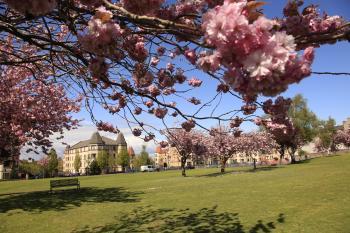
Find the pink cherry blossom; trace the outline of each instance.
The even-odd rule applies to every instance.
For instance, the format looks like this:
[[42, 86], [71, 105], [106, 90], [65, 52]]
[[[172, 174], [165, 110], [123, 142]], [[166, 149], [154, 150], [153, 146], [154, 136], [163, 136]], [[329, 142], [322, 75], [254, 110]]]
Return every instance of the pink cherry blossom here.
[[138, 128], [134, 128], [132, 131], [133, 135], [136, 136], [140, 136], [142, 134], [142, 130]]
[[192, 98], [188, 99], [189, 102], [195, 104], [193, 105], [197, 105], [201, 104], [201, 101], [198, 99], [194, 97], [190, 97]]
[[57, 5], [57, 4], [56, 0], [28, 0], [24, 1], [12, 0], [5, 0], [5, 1], [9, 6], [22, 14], [27, 15], [32, 15], [37, 16], [46, 14], [52, 11]]
[[193, 77], [193, 79], [192, 77], [189, 81], [188, 79], [188, 84], [194, 87], [200, 87], [202, 83], [202, 81], [198, 79]]
[[154, 113], [155, 116], [161, 119], [164, 118], [168, 111], [167, 108], [155, 108]]
[[131, 0], [122, 0], [120, 1], [124, 8], [130, 11], [131, 12], [142, 15], [145, 14], [152, 14], [155, 10], [159, 9], [164, 2], [164, 0], [137, 0], [139, 1]]
[[151, 65], [153, 66], [157, 66], [160, 60], [158, 57], [152, 57], [151, 60]]
[[188, 120], [182, 123], [181, 125], [183, 129], [187, 132], [190, 132], [195, 126], [195, 121], [191, 119], [189, 120]]

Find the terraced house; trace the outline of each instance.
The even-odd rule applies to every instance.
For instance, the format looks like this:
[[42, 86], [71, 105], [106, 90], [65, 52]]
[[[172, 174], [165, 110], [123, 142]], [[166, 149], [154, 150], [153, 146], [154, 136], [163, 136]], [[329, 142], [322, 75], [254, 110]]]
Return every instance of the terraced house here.
[[[127, 149], [127, 144], [123, 134], [119, 133], [116, 140], [111, 139], [107, 137], [102, 136], [97, 132], [92, 134], [90, 139], [78, 142], [77, 144], [71, 146], [67, 146], [64, 152], [63, 167], [63, 171], [66, 173], [75, 173], [74, 162], [76, 156], [80, 156], [81, 160], [81, 167], [79, 170], [79, 174], [85, 174], [88, 168], [90, 163], [98, 157], [104, 150], [110, 156], [117, 157], [118, 153], [123, 149]], [[114, 166], [109, 168], [111, 169], [109, 170], [116, 171], [122, 169], [117, 166]]]

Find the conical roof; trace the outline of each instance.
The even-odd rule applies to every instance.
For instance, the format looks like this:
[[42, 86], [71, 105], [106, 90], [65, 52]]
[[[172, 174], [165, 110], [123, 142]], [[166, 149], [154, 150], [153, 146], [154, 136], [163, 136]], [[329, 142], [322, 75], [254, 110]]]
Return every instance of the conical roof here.
[[103, 142], [102, 138], [98, 132], [94, 132], [89, 141], [90, 144], [104, 144], [104, 140]]
[[129, 146], [131, 147], [128, 147], [128, 152], [129, 156], [134, 157], [135, 155], [135, 153], [133, 147]]
[[126, 140], [125, 139], [123, 133], [119, 133], [116, 140], [117, 145], [120, 145], [127, 146]]
[[162, 150], [161, 146], [157, 146], [156, 149], [156, 153], [161, 154], [163, 154], [163, 150]]

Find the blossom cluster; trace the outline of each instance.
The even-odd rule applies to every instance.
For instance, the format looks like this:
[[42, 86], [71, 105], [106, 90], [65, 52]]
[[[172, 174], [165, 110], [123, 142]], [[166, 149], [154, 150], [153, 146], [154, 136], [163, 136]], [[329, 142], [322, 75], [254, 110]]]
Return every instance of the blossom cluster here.
[[195, 126], [195, 121], [193, 119], [189, 119], [191, 120], [188, 120], [182, 123], [181, 126], [186, 132], [190, 132]]
[[250, 96], [254, 96], [258, 94], [263, 94], [267, 96], [273, 96], [287, 89], [288, 85], [297, 82], [310, 75], [310, 68], [313, 56], [313, 50], [311, 47], [306, 50], [304, 56], [301, 57], [295, 52], [296, 46], [293, 36], [289, 35], [284, 31], [274, 31], [274, 27], [279, 26], [278, 22], [261, 16], [251, 23], [249, 17], [249, 11], [246, 10], [247, 0], [234, 1], [226, 0], [222, 6], [218, 6], [204, 14], [203, 19], [202, 28], [205, 34], [205, 42], [216, 49], [212, 52], [204, 52], [198, 60], [198, 65], [204, 69], [214, 72], [222, 66], [226, 68], [224, 79], [235, 91]]
[[196, 87], [200, 87], [202, 83], [202, 81], [198, 79], [193, 77], [193, 79], [192, 77], [189, 81], [188, 79], [188, 84], [191, 86]]
[[236, 118], [235, 116], [235, 118], [231, 120], [230, 124], [230, 128], [234, 128], [238, 127], [242, 124], [243, 120], [243, 119], [237, 116]]
[[103, 0], [74, 0], [76, 5], [79, 7], [95, 8], [96, 7], [101, 6], [103, 2], [101, 1]]
[[119, 130], [117, 129], [111, 124], [107, 122], [106, 122], [101, 121], [96, 124], [98, 130], [105, 131], [113, 133], [119, 133]]
[[132, 0], [121, 0], [120, 2], [125, 9], [133, 13], [141, 15], [154, 13], [154, 11], [159, 9], [160, 7], [164, 2], [164, 0], [136, 0], [138, 1]]
[[263, 108], [264, 112], [274, 118], [285, 118], [289, 109], [291, 104], [292, 104], [292, 100], [289, 98], [286, 99], [281, 96], [279, 96], [274, 102], [270, 99], [264, 102], [263, 104]]
[[289, 98], [285, 99], [282, 97], [278, 97], [274, 102], [270, 99], [263, 103], [263, 109], [266, 114], [270, 117], [266, 119], [259, 118], [255, 119], [255, 123], [259, 126], [262, 126], [266, 128], [268, 132], [272, 135], [279, 144], [289, 144], [296, 143], [297, 138], [296, 137], [296, 129], [293, 124], [293, 123], [287, 114], [290, 106], [292, 102]]
[[154, 111], [154, 115], [158, 118], [163, 119], [167, 113], [168, 111], [168, 109], [166, 108], [156, 108]]
[[142, 134], [142, 130], [138, 128], [134, 128], [132, 131], [133, 135], [136, 136], [140, 136]]
[[24, 1], [12, 0], [5, 0], [5, 1], [9, 6], [17, 11], [22, 14], [27, 15], [31, 15], [35, 16], [44, 15], [52, 11], [57, 5], [57, 4], [56, 0], [28, 0]]
[[345, 22], [343, 18], [339, 16], [328, 16], [327, 14], [321, 15], [318, 10], [317, 6], [313, 5], [306, 7], [300, 14], [299, 7], [303, 5], [303, 1], [298, 0], [294, 0], [288, 2], [283, 11], [285, 18], [281, 20], [281, 27], [286, 30], [290, 34], [295, 36], [302, 35], [306, 35], [312, 33], [326, 33], [338, 30]]
[[119, 38], [124, 34], [124, 30], [120, 26], [120, 25], [112, 20], [113, 16], [112, 12], [111, 12], [102, 6], [97, 8], [95, 14], [88, 23], [88, 29], [87, 33], [78, 37], [79, 41], [82, 45], [84, 49], [95, 54], [99, 56], [103, 56], [112, 58], [118, 61], [122, 58], [123, 55], [118, 48], [122, 46], [122, 42]]

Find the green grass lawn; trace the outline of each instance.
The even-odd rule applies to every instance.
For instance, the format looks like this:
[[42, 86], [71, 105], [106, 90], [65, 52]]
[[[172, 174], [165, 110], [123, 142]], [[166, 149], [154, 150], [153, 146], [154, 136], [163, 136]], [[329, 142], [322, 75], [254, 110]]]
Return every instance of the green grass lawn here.
[[316, 233], [323, 232], [350, 233], [350, 155], [345, 155], [314, 159], [300, 164], [258, 170], [252, 173], [249, 169], [229, 169], [225, 175], [218, 174], [219, 169], [200, 169], [188, 171], [188, 177], [182, 178], [179, 171], [171, 171], [155, 173], [122, 174], [87, 177], [79, 177], [82, 189], [78, 192], [73, 188], [49, 194], [49, 179], [22, 181], [10, 181], [0, 182], [0, 232], [28, 232], [32, 233], [43, 232], [209, 232], [309, 232]]

